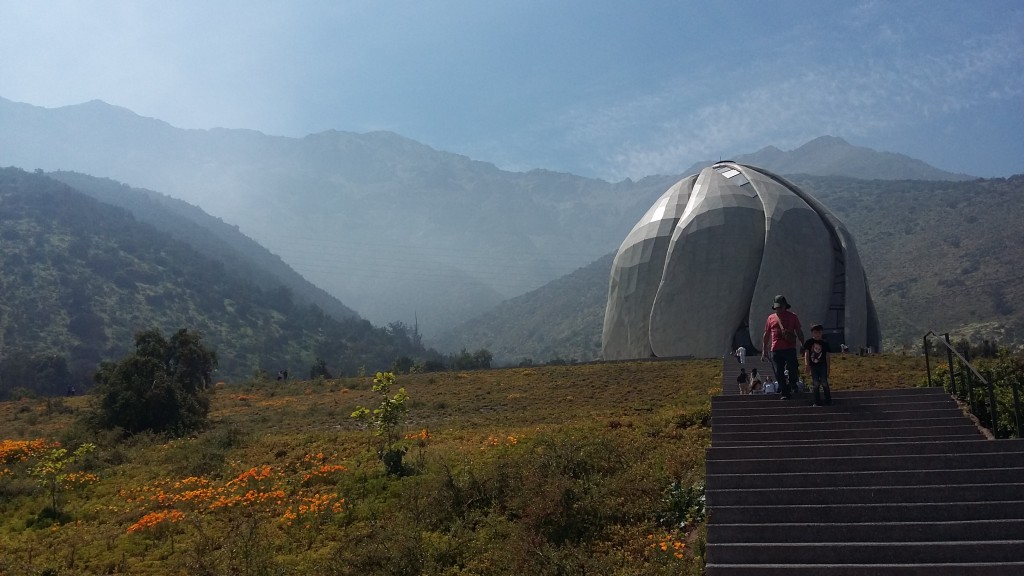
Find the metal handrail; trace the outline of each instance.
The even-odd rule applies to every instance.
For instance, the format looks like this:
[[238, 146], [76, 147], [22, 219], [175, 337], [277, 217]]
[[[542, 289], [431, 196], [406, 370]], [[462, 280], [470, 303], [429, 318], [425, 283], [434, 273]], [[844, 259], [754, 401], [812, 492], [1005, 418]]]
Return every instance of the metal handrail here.
[[[987, 379], [958, 351], [950, 343], [948, 333], [944, 333], [938, 341], [946, 348], [946, 352], [950, 382], [950, 391], [955, 395], [960, 395], [957, 387], [953, 362], [954, 354], [964, 366], [966, 366], [987, 390], [989, 414], [991, 419], [991, 430], [994, 436], [998, 438], [998, 406], [995, 399], [994, 384]], [[1023, 439], [1020, 404], [1018, 398], [1017, 383], [1014, 379], [1009, 382], [1012, 392], [1014, 417], [1017, 431], [1017, 436]], [[932, 387], [932, 381], [929, 346], [929, 336], [941, 336], [931, 330], [923, 336], [923, 345], [925, 356], [928, 384]], [[971, 374], [965, 374], [967, 400], [972, 413], [978, 413], [975, 406], [973, 384]]]
[[[948, 333], [945, 333], [941, 336], [945, 337], [939, 342], [942, 344], [948, 349], [948, 351], [957, 356], [981, 381], [987, 385], [990, 383], [971, 365], [969, 361], [950, 344], [948, 338]], [[931, 335], [938, 336], [940, 335], [930, 331], [924, 336], [926, 345], [925, 352], [927, 357], [927, 338]], [[930, 371], [929, 373], [929, 385], [931, 382]]]

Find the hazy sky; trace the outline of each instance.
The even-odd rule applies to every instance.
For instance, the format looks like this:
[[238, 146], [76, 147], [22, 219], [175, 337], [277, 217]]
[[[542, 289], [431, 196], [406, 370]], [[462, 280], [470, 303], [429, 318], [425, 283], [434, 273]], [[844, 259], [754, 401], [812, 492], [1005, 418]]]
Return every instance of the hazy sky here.
[[543, 168], [611, 179], [681, 172], [697, 161], [750, 153], [770, 144], [789, 150], [819, 135], [837, 135], [856, 145], [907, 154], [948, 170], [989, 177], [1024, 173], [1024, 3], [1019, 0], [713, 1], [402, 0], [338, 1], [90, 1], [0, 0], [0, 97], [50, 108], [99, 99], [184, 128], [249, 128], [276, 135], [299, 136], [331, 129], [353, 131], [390, 130], [437, 148], [516, 170]]

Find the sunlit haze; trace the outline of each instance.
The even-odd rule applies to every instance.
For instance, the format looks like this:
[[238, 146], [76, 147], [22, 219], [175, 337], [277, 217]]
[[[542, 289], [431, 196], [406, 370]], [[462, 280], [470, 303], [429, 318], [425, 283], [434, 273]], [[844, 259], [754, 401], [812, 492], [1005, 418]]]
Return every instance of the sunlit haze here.
[[1024, 4], [1016, 0], [861, 2], [788, 1], [646, 2], [574, 1], [216, 2], [174, 1], [31, 2], [0, 0], [0, 98], [52, 108], [98, 99], [183, 128], [247, 128], [275, 135], [300, 136], [332, 129], [357, 132], [389, 130], [432, 146], [517, 171], [541, 168], [615, 180], [681, 172], [695, 162], [751, 153], [769, 144], [790, 150], [819, 135], [838, 135], [854, 145], [907, 154], [945, 170], [986, 177], [1024, 173]]

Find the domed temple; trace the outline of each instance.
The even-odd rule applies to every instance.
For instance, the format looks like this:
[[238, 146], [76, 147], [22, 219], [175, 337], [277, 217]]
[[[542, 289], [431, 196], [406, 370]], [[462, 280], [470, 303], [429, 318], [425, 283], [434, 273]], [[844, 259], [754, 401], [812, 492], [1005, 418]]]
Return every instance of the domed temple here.
[[752, 352], [760, 348], [764, 324], [775, 295], [784, 294], [804, 326], [807, 337], [812, 324], [821, 323], [832, 348], [879, 348], [880, 334], [877, 317], [855, 242], [845, 226], [820, 202], [785, 179], [758, 168], [731, 162], [719, 162], [674, 184], [653, 205], [622, 242], [613, 262], [603, 330], [603, 356], [606, 360], [674, 356], [717, 357], [742, 345]]

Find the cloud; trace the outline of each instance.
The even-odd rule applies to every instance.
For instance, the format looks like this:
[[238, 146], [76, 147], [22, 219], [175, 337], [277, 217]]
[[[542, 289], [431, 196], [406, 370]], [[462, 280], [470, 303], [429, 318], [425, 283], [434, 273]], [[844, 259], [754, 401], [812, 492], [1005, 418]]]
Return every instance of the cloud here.
[[[792, 148], [823, 134], [869, 139], [937, 120], [951, 114], [982, 107], [994, 100], [1020, 100], [1024, 89], [1024, 39], [1014, 31], [1001, 34], [969, 39], [938, 54], [908, 53], [887, 59], [849, 60], [827, 64], [805, 62], [783, 68], [778, 63], [757, 71], [757, 64], [741, 73], [726, 73], [711, 68], [686, 78], [680, 78], [657, 93], [643, 95], [603, 108], [573, 110], [567, 117], [569, 139], [589, 143], [598, 149], [604, 165], [595, 171], [606, 178], [638, 177], [655, 173], [678, 173], [694, 162], [751, 151], [769, 144]], [[689, 87], [703, 83], [711, 87], [699, 91]]]

